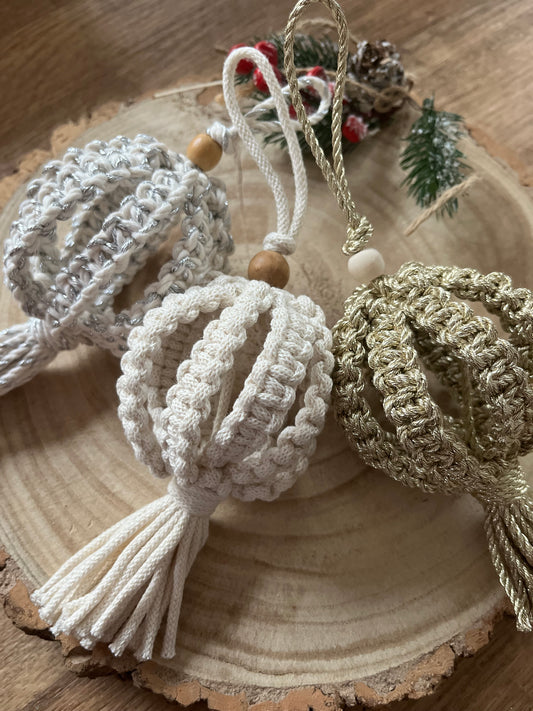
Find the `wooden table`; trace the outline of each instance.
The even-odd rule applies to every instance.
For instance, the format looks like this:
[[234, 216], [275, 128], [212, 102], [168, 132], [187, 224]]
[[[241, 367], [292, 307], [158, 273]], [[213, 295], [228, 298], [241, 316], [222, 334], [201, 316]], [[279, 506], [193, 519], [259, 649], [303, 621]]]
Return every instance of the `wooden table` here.
[[[197, 0], [132, 0], [128, 3], [87, 0], [5, 0], [0, 6], [1, 47], [0, 60], [0, 177], [16, 171], [19, 160], [30, 150], [46, 146], [53, 127], [75, 119], [111, 100], [126, 101], [185, 80], [206, 80], [219, 77], [223, 58], [217, 50], [283, 26], [292, 3], [276, 0], [268, 5], [258, 0], [201, 3]], [[490, 149], [516, 168], [525, 184], [531, 182], [529, 167], [533, 156], [533, 95], [530, 77], [533, 4], [517, 0], [465, 1], [455, 0], [379, 0], [374, 3], [352, 0], [344, 4], [352, 32], [367, 39], [386, 38], [398, 44], [406, 66], [415, 76], [419, 95], [435, 92], [438, 105], [462, 113]], [[113, 711], [130, 707], [140, 711], [157, 711], [175, 706], [114, 676], [83, 680], [64, 670], [58, 647], [35, 637], [26, 637], [2, 615], [0, 619], [0, 685], [3, 711], [60, 711]], [[509, 618], [497, 625], [492, 642], [474, 658], [461, 661], [452, 678], [444, 682], [434, 696], [417, 701], [407, 700], [391, 706], [389, 710], [531, 711], [533, 707], [533, 635], [518, 634]]]

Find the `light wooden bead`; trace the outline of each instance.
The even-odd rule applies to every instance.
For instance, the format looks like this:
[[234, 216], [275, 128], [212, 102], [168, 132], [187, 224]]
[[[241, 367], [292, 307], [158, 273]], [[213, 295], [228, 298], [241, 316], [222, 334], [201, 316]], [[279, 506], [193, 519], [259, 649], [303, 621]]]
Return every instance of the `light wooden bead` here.
[[378, 276], [382, 275], [385, 270], [385, 265], [384, 260], [380, 252], [373, 248], [368, 248], [363, 250], [349, 258], [347, 266], [349, 274], [354, 277], [358, 284], [364, 284], [368, 283]]
[[188, 146], [186, 155], [191, 161], [202, 170], [206, 172], [214, 168], [219, 162], [223, 153], [221, 145], [207, 134], [201, 133], [194, 137]]
[[251, 259], [248, 269], [248, 279], [265, 281], [273, 287], [282, 288], [287, 284], [290, 274], [290, 268], [288, 263], [284, 256], [278, 252], [269, 250], [265, 250], [258, 253]]

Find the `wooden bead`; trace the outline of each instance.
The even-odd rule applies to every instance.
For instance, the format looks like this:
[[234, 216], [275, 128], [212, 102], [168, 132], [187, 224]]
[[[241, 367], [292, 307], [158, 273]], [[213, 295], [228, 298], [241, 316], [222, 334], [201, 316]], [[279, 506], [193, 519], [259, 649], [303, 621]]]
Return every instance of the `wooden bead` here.
[[203, 133], [194, 137], [188, 146], [186, 154], [189, 159], [202, 170], [206, 172], [214, 168], [219, 162], [223, 153], [221, 145], [207, 134]]
[[358, 284], [367, 284], [375, 278], [383, 274], [385, 270], [385, 262], [380, 252], [373, 248], [367, 248], [350, 257], [347, 265], [348, 271], [355, 279]]
[[269, 250], [265, 250], [258, 253], [251, 259], [248, 269], [248, 279], [265, 281], [273, 287], [282, 288], [287, 284], [290, 274], [290, 268], [288, 263], [284, 256], [278, 252]]

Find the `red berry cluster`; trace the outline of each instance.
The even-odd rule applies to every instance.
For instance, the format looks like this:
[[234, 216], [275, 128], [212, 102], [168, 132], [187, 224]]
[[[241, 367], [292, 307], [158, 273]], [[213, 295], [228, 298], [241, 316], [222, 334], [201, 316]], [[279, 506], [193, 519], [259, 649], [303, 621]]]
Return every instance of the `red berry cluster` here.
[[[357, 143], [365, 138], [368, 132], [368, 126], [363, 117], [352, 113], [347, 113], [342, 125], [342, 132], [345, 139], [352, 143]], [[265, 94], [269, 93], [268, 85], [261, 71], [248, 59], [243, 59], [238, 62], [236, 69], [237, 74], [244, 76], [252, 75], [253, 84], [258, 91]], [[287, 82], [285, 76], [279, 68], [279, 58], [276, 46], [268, 40], [261, 40], [253, 46], [268, 59], [280, 84], [284, 86]], [[301, 90], [303, 104], [307, 114], [311, 113], [319, 105], [319, 95], [313, 87]], [[318, 77], [324, 81], [328, 82], [328, 76], [323, 66], [314, 66], [305, 75]], [[290, 118], [296, 119], [296, 112], [292, 104], [289, 109]], [[238, 48], [248, 46], [244, 42], [231, 47], [230, 52]], [[349, 100], [345, 97], [343, 104], [345, 110], [349, 111]], [[334, 82], [329, 82], [330, 91], [333, 96], [335, 86]]]
[[[269, 41], [263, 40], [253, 46], [264, 55], [272, 66], [275, 74], [280, 84], [286, 84], [286, 79], [278, 67], [279, 58], [277, 49], [275, 45]], [[253, 72], [253, 82], [256, 88], [261, 92], [267, 94], [269, 93], [269, 89], [261, 71], [257, 68], [254, 69], [254, 65], [252, 61], [247, 59], [241, 59], [237, 65], [236, 70], [237, 74], [242, 75], [248, 75]], [[230, 53], [234, 50], [248, 45], [242, 43], [231, 46]]]

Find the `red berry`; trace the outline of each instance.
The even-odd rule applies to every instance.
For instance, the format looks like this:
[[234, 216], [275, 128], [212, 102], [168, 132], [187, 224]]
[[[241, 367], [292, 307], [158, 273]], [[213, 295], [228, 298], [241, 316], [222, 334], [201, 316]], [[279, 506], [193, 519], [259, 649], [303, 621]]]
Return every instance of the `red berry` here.
[[[269, 93], [269, 89], [266, 81], [261, 71], [257, 67], [253, 73], [253, 82], [256, 88], [263, 93]], [[285, 84], [286, 82], [285, 78], [277, 67], [273, 67], [274, 73], [280, 84]]]
[[259, 51], [265, 56], [266, 56], [271, 65], [275, 67], [278, 65], [278, 52], [276, 46], [272, 43], [268, 41], [264, 40], [259, 42], [255, 45], [255, 49]]
[[316, 66], [312, 68], [305, 74], [308, 76], [314, 76], [326, 81], [328, 80], [327, 74], [323, 67], [321, 66]]
[[[238, 62], [236, 69], [236, 73], [240, 75], [246, 75], [251, 73], [254, 67], [254, 63], [248, 59], [243, 59]], [[234, 50], [243, 47], [250, 46], [243, 43], [239, 43], [231, 47], [228, 54]]]
[[368, 132], [368, 128], [362, 119], [362, 118], [354, 114], [350, 114], [343, 123], [342, 128], [342, 133], [345, 139], [352, 143], [357, 143], [364, 139]]

